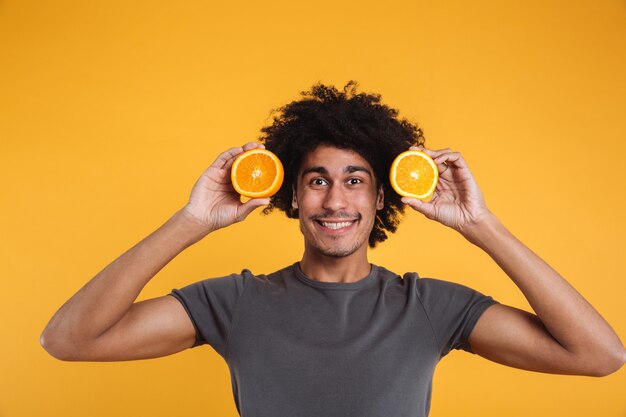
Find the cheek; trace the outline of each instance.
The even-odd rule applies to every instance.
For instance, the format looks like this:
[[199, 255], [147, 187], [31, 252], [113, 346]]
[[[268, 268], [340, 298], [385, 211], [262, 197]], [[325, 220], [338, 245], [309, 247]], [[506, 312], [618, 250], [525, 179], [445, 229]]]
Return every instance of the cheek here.
[[324, 211], [322, 206], [323, 204], [323, 199], [317, 196], [310, 193], [308, 194], [299, 196], [297, 203], [299, 212], [301, 218], [308, 219], [312, 215], [317, 215]]
[[316, 205], [316, 200], [314, 196], [310, 194], [306, 194], [308, 195], [301, 195], [298, 199], [298, 205], [301, 209], [305, 209], [313, 207]]
[[359, 207], [359, 209], [365, 211], [369, 210], [376, 209], [378, 201], [378, 196], [375, 194], [366, 193], [368, 194], [362, 193], [364, 194], [360, 194], [352, 196], [351, 201], [355, 206]]

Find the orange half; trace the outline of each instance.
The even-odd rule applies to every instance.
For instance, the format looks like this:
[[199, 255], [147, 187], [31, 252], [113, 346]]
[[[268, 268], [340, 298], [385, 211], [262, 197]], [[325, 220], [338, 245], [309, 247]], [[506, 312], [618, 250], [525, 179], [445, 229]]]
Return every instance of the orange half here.
[[402, 196], [414, 198], [421, 200], [428, 200], [433, 194], [438, 181], [439, 175], [436, 164], [430, 156], [423, 152], [415, 150], [409, 150], [398, 155], [392, 164], [390, 171], [390, 182], [394, 190]]
[[233, 163], [231, 170], [231, 178], [234, 189], [241, 195], [251, 198], [260, 198], [269, 197], [275, 194], [280, 188], [283, 182], [284, 172], [282, 164], [276, 155], [269, 151], [264, 149], [257, 148], [245, 152], [237, 157]]

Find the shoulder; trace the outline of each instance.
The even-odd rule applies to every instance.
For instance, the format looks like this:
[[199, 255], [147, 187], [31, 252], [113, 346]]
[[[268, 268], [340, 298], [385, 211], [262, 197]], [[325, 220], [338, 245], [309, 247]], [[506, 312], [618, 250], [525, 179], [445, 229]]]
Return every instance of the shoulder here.
[[414, 292], [422, 303], [434, 303], [444, 305], [454, 302], [484, 298], [485, 296], [480, 292], [466, 285], [438, 278], [428, 277], [422, 277], [416, 272], [405, 272], [401, 276], [388, 270], [383, 267], [378, 267], [381, 272], [381, 280], [390, 282], [397, 282], [409, 292]]
[[230, 292], [241, 293], [248, 287], [256, 287], [256, 288], [280, 286], [293, 275], [292, 266], [288, 266], [274, 272], [267, 274], [256, 274], [249, 269], [245, 268], [238, 273], [232, 273], [228, 275], [207, 278], [196, 281], [179, 289], [174, 289], [175, 292], [184, 291], [192, 291], [203, 292], [207, 291], [216, 292]]
[[431, 293], [470, 292], [475, 292], [475, 290], [465, 285], [443, 279], [428, 277], [420, 277], [417, 272], [405, 272], [402, 278], [414, 286], [419, 295], [427, 295]]
[[381, 266], [377, 266], [379, 273], [379, 278], [383, 281], [399, 281], [409, 286], [426, 290], [445, 290], [454, 288], [462, 285], [441, 279], [433, 278], [421, 277], [418, 272], [406, 272], [401, 275], [391, 271]]
[[294, 280], [293, 264], [270, 273], [260, 273], [256, 274], [249, 269], [243, 269], [239, 274], [232, 274], [228, 277], [224, 278], [236, 281], [239, 286], [243, 289], [248, 288], [246, 291], [251, 291], [254, 293], [263, 293], [268, 292], [272, 293], [279, 289], [283, 289], [287, 286], [289, 282]]

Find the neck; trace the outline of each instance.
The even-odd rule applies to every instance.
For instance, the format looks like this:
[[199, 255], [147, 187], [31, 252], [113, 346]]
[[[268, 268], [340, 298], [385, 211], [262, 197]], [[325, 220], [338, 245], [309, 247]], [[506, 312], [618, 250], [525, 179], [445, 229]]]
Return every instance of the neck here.
[[302, 259], [300, 262], [300, 267], [303, 273], [312, 279], [323, 282], [341, 282], [346, 283], [359, 281], [370, 273], [371, 267], [367, 257], [367, 249], [365, 246], [362, 250], [358, 250], [354, 253], [350, 255], [342, 257], [331, 257], [310, 249], [306, 248]]

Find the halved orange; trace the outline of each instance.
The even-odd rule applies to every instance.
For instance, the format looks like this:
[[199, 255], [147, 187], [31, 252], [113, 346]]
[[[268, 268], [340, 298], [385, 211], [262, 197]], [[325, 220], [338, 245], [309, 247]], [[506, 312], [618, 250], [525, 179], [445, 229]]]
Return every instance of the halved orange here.
[[415, 150], [410, 150], [399, 154], [393, 162], [390, 171], [390, 182], [394, 190], [402, 196], [414, 198], [421, 200], [428, 200], [433, 194], [438, 181], [439, 176], [437, 166], [431, 157], [423, 152]]
[[252, 198], [260, 198], [269, 197], [275, 194], [280, 188], [283, 182], [284, 172], [282, 164], [275, 154], [265, 149], [256, 148], [245, 152], [237, 157], [233, 163], [231, 170], [231, 178], [234, 189], [241, 195]]

